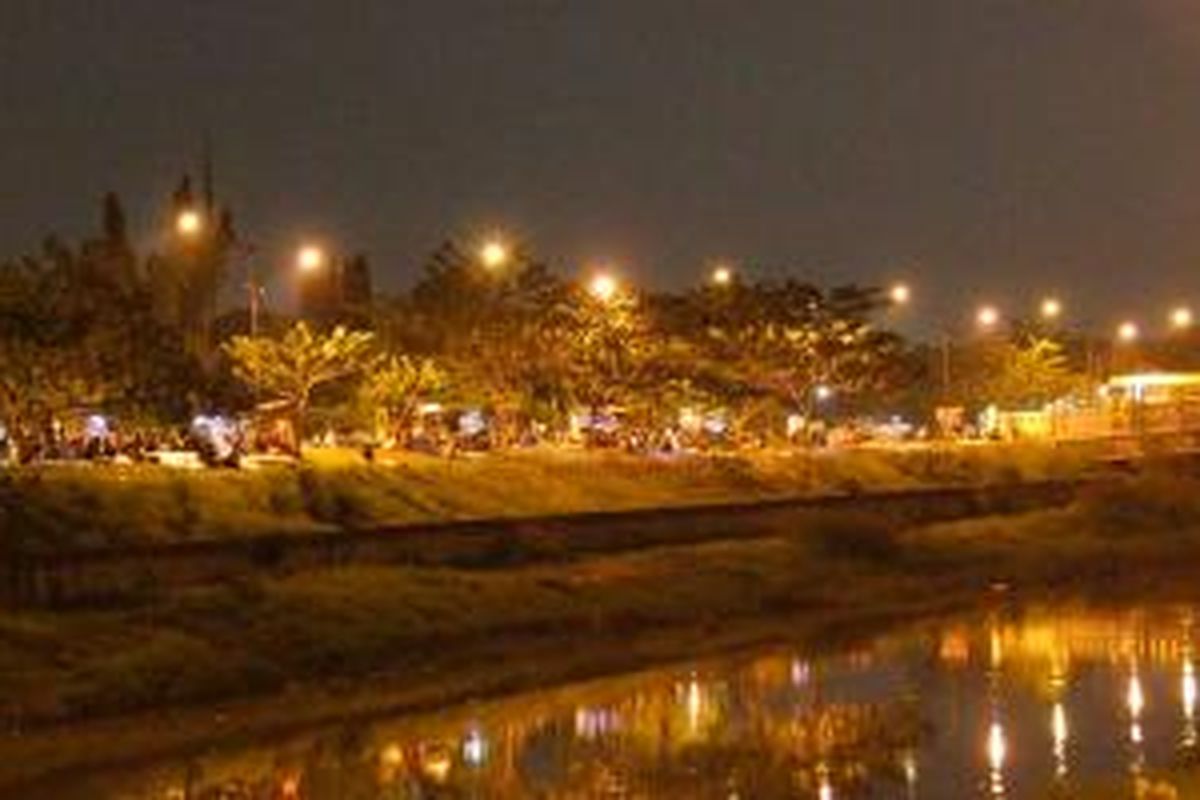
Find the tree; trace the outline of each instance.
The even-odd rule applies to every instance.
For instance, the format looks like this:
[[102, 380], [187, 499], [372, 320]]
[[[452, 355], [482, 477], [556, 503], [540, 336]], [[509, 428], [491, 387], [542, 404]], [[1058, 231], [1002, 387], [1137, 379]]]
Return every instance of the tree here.
[[102, 220], [103, 234], [105, 243], [115, 249], [129, 250], [129, 242], [126, 217], [121, 201], [115, 192], [108, 192], [103, 198], [103, 216]]
[[1074, 391], [1081, 385], [1081, 377], [1071, 371], [1063, 347], [1052, 339], [1031, 336], [1021, 341], [1007, 341], [990, 351], [984, 367], [986, 373], [982, 382], [982, 400], [1008, 409], [1039, 408]]
[[374, 370], [362, 388], [370, 407], [383, 415], [389, 435], [404, 436], [410, 429], [420, 402], [434, 396], [446, 387], [446, 374], [430, 359], [391, 355], [382, 366]]
[[764, 418], [781, 417], [783, 412], [811, 414], [818, 385], [828, 385], [846, 400], [878, 392], [894, 384], [900, 359], [901, 341], [897, 336], [873, 326], [871, 317], [887, 304], [879, 289], [853, 286], [838, 287], [827, 292], [809, 284], [788, 280], [709, 286], [663, 304], [663, 323], [673, 336], [691, 344], [694, 383], [723, 398], [744, 424], [758, 426]]
[[301, 448], [305, 431], [305, 422], [313, 392], [318, 387], [355, 374], [367, 368], [371, 360], [372, 333], [348, 330], [340, 326], [327, 333], [315, 333], [305, 322], [298, 322], [280, 338], [237, 336], [225, 343], [223, 349], [231, 360], [235, 376], [256, 391], [284, 404], [291, 414], [297, 453]]
[[652, 368], [666, 365], [653, 357], [659, 354], [659, 340], [644, 309], [645, 302], [628, 289], [621, 289], [610, 297], [602, 299], [594, 296], [583, 287], [578, 287], [573, 298], [570, 343], [571, 394], [574, 400], [594, 413], [613, 406], [628, 406], [648, 388], [648, 383], [656, 377], [661, 381], [667, 379], [667, 375]]
[[492, 413], [501, 439], [512, 437], [518, 427], [536, 419], [547, 422], [564, 419], [568, 406], [568, 352], [574, 327], [571, 286], [519, 247], [512, 248], [504, 264], [489, 269], [482, 260], [454, 242], [446, 242], [430, 257], [423, 276], [403, 302], [394, 304], [377, 324], [389, 349], [435, 356], [455, 394], [487, 407]]

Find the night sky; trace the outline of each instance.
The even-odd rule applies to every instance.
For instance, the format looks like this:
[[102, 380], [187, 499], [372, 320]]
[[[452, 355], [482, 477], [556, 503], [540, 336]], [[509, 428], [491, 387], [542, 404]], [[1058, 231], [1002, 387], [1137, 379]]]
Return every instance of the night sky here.
[[955, 310], [985, 299], [1024, 309], [1045, 290], [1061, 292], [1069, 307], [1099, 326], [1128, 313], [1155, 324], [1176, 297], [1200, 302], [1200, 4], [1186, 0], [588, 0], [342, 0], [191, 0], [0, 0], [0, 252], [32, 250], [51, 229], [74, 238], [90, 230], [101, 194], [120, 191], [139, 230], [149, 237], [158, 201], [199, 158], [204, 131], [212, 131], [219, 193], [235, 207], [242, 228], [277, 265], [294, 242], [309, 236], [372, 254], [379, 284], [397, 288], [412, 281], [425, 254], [449, 233], [477, 237], [493, 229], [512, 231], [563, 268], [609, 261], [637, 280], [668, 288], [697, 280], [713, 258], [730, 258], [756, 272], [789, 273], [823, 282], [912, 279], [922, 301], [912, 312], [949, 322]]

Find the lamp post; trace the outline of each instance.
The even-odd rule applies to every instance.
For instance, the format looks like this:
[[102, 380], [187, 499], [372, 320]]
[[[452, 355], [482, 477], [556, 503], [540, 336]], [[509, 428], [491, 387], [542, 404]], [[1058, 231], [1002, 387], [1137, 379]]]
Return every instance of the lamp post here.
[[[943, 400], [949, 399], [952, 376], [952, 344], [951, 331], [944, 328], [941, 335], [941, 377]], [[977, 331], [984, 334], [990, 333], [997, 328], [1001, 321], [1001, 314], [995, 306], [989, 305], [982, 305], [976, 311], [974, 320]]]
[[260, 305], [266, 289], [259, 283], [253, 273], [253, 269], [251, 266], [251, 273], [247, 280], [246, 285], [248, 293], [248, 301], [250, 334], [252, 338], [258, 336]]

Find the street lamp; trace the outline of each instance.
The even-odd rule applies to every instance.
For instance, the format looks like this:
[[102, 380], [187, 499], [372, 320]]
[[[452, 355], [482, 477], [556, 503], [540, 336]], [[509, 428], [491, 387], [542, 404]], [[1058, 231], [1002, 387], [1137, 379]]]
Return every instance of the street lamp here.
[[733, 281], [734, 276], [732, 268], [726, 265], [719, 265], [712, 270], [711, 279], [713, 285], [721, 287], [729, 286]]
[[480, 261], [486, 268], [494, 270], [503, 266], [509, 261], [510, 255], [509, 250], [501, 241], [495, 240], [490, 240], [483, 245], [480, 249], [479, 254]]
[[1120, 343], [1131, 344], [1139, 338], [1140, 332], [1139, 326], [1134, 321], [1125, 321], [1118, 326], [1117, 331], [1117, 338]]
[[1054, 321], [1061, 317], [1063, 309], [1061, 301], [1054, 297], [1048, 297], [1042, 300], [1040, 307], [1040, 314], [1044, 321]]
[[604, 303], [610, 302], [616, 296], [619, 287], [617, 281], [611, 274], [605, 273], [599, 273], [592, 278], [589, 284], [589, 292], [598, 300]]
[[1176, 330], [1185, 330], [1192, 327], [1194, 320], [1193, 313], [1189, 307], [1181, 306], [1172, 310], [1169, 317], [1171, 327]]
[[994, 306], [986, 305], [978, 309], [976, 316], [976, 322], [978, 327], [986, 331], [995, 328], [1000, 320], [1000, 313]]
[[187, 238], [193, 238], [199, 234], [203, 228], [204, 223], [202, 215], [196, 209], [184, 209], [176, 215], [175, 226], [176, 232], [180, 235]]
[[889, 298], [894, 305], [900, 306], [907, 305], [911, 300], [911, 289], [907, 283], [896, 283], [889, 289]]
[[301, 271], [311, 273], [321, 268], [325, 263], [326, 259], [326, 255], [323, 249], [318, 246], [309, 244], [301, 247], [297, 254], [297, 265]]

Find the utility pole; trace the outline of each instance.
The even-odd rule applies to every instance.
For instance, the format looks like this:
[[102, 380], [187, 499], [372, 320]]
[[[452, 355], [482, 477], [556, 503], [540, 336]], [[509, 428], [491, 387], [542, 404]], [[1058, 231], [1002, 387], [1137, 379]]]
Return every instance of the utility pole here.
[[248, 291], [249, 327], [249, 333], [252, 338], [258, 336], [260, 305], [264, 291], [264, 287], [260, 285], [252, 274], [245, 285]]

